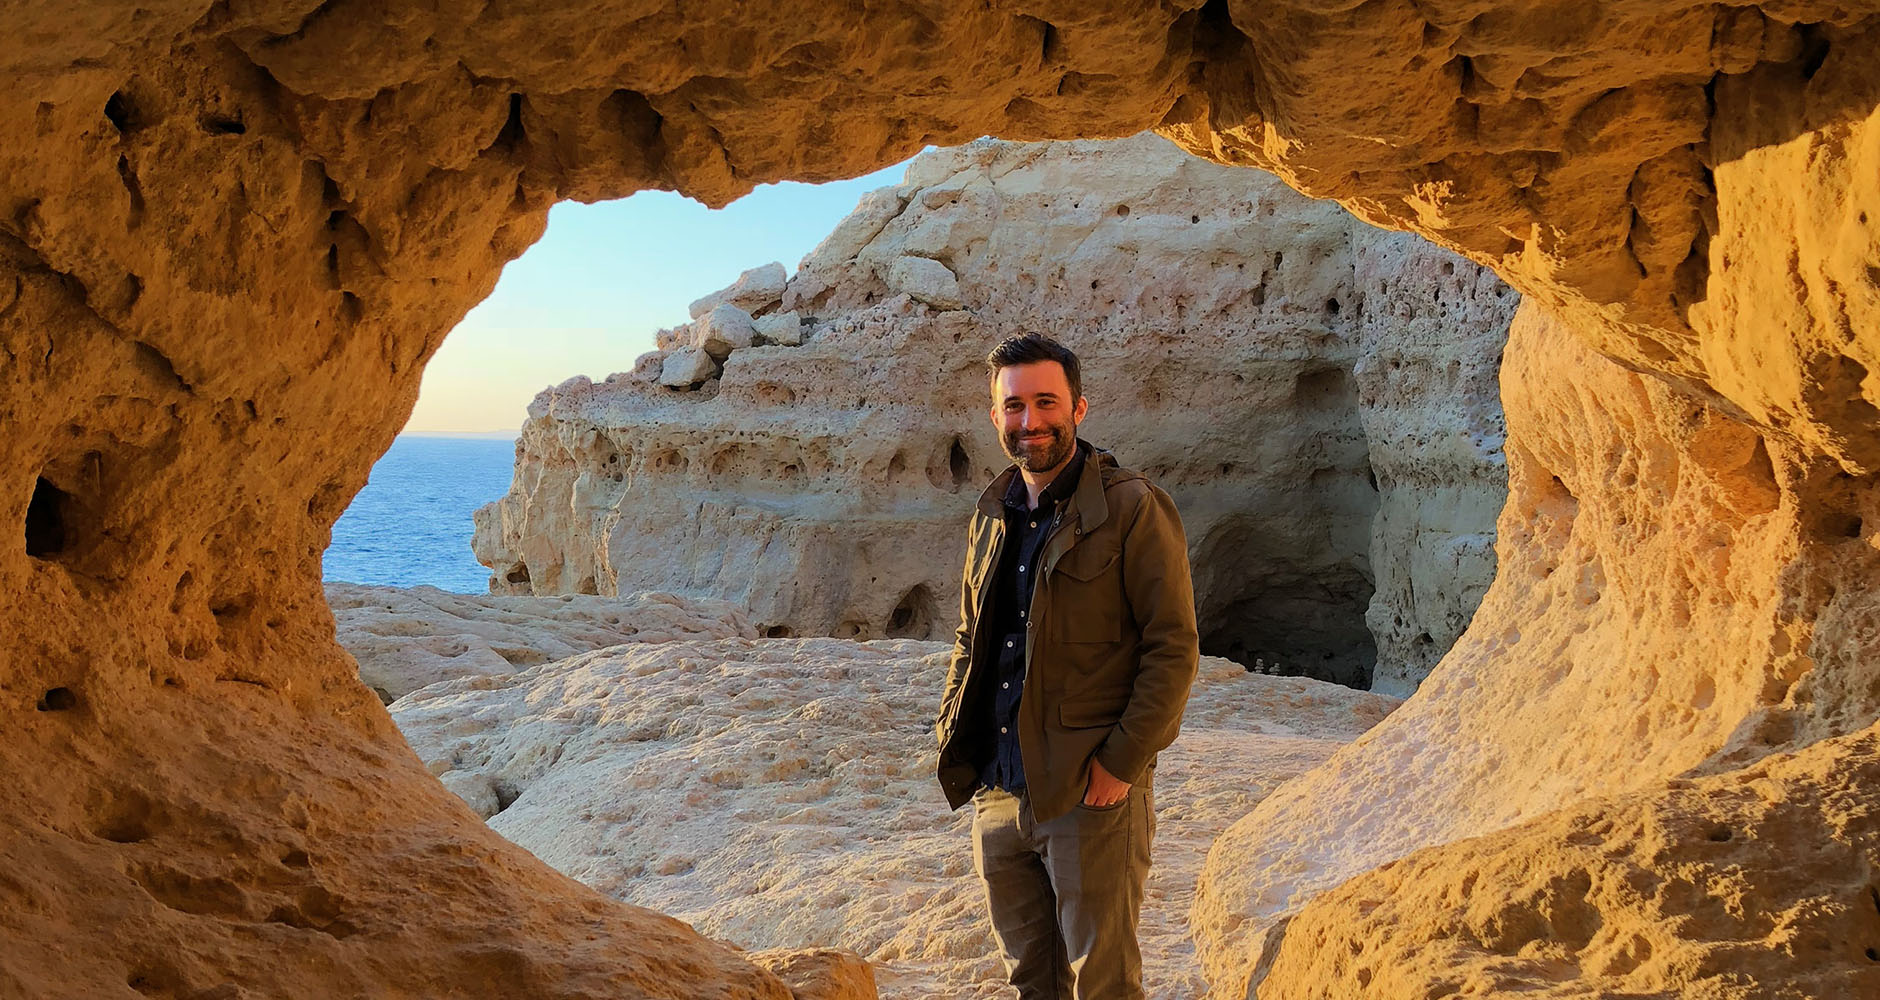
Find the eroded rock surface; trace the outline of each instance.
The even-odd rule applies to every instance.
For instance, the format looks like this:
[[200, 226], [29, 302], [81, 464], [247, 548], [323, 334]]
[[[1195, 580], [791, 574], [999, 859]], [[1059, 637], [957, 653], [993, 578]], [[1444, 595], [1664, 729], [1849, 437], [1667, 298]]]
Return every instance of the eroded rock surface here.
[[1356, 282], [1364, 302], [1355, 375], [1360, 415], [1380, 502], [1371, 531], [1370, 566], [1375, 588], [1365, 617], [1378, 651], [1370, 689], [1402, 696], [1414, 690], [1466, 629], [1495, 573], [1494, 522], [1506, 499], [1505, 431], [1498, 385], [1503, 349], [1519, 297], [1487, 270], [1466, 266], [1421, 238], [1362, 228], [1355, 239]]
[[336, 620], [338, 640], [359, 663], [359, 677], [386, 702], [432, 683], [464, 677], [507, 674], [526, 666], [627, 642], [659, 642], [682, 638], [753, 637], [753, 629], [741, 611], [725, 602], [695, 601], [664, 594], [642, 592], [614, 598], [567, 595], [550, 600], [460, 595], [430, 587], [400, 588], [328, 582], [324, 590]]
[[[1204, 872], [1195, 917], [1211, 981], [1231, 992], [1275, 946], [1269, 931], [1319, 891], [1413, 851], [1523, 824], [1581, 802], [1609, 795], [1660, 796], [1669, 810], [1690, 798], [1664, 791], [1686, 774], [1723, 771], [1845, 727], [1869, 727], [1877, 710], [1863, 653], [1874, 611], [1840, 596], [1880, 571], [1880, 556], [1855, 528], [1870, 504], [1845, 476], [1800, 459], [1732, 417], [1598, 356], [1538, 308], [1524, 306], [1514, 325], [1503, 373], [1511, 496], [1499, 522], [1501, 570], [1469, 630], [1404, 708], [1324, 766], [1267, 800], [1217, 841]], [[1563, 880], [1600, 881], [1609, 870], [1570, 850], [1547, 861]], [[1457, 906], [1515, 907], [1513, 890], [1485, 886]], [[1613, 833], [1612, 853], [1661, 850], [1635, 829]], [[1502, 864], [1459, 845], [1444, 851], [1464, 866]], [[1586, 995], [1601, 972], [1589, 968], [1558, 995]], [[1837, 519], [1810, 512], [1810, 496], [1848, 512]], [[1755, 793], [1777, 814], [1784, 791], [1764, 785]], [[1689, 948], [1725, 930], [1693, 927]], [[1542, 940], [1508, 911], [1521, 942]], [[1613, 915], [1616, 928], [1647, 917], [1631, 910]], [[1778, 839], [1759, 842], [1763, 851], [1791, 850]]]
[[[615, 898], [673, 913], [706, 933], [757, 948], [839, 947], [869, 958], [883, 997], [910, 999], [996, 996], [1003, 979], [971, 860], [970, 809], [950, 813], [934, 779], [931, 717], [944, 673], [945, 645], [912, 641], [728, 640], [637, 643], [532, 666], [504, 679], [466, 678], [425, 687], [391, 706], [394, 718], [427, 766], [491, 815], [491, 826], [557, 868]], [[1252, 675], [1228, 661], [1207, 658], [1178, 743], [1162, 755], [1154, 780], [1160, 822], [1143, 929], [1146, 988], [1156, 998], [1191, 1000], [1206, 993], [1186, 923], [1198, 868], [1213, 837], [1285, 780], [1309, 769], [1392, 710], [1396, 700], [1312, 680]], [[556, 602], [510, 597], [519, 606]]]
[[[1492, 521], [1502, 490], [1494, 367], [1516, 296], [1477, 266], [1410, 236], [1387, 237], [1330, 205], [1303, 200], [1265, 174], [1201, 162], [1151, 135], [1112, 143], [1029, 144], [981, 142], [916, 158], [903, 185], [870, 193], [786, 282], [750, 277], [695, 303], [696, 322], [660, 335], [669, 349], [598, 385], [577, 378], [538, 397], [522, 432], [511, 494], [479, 513], [475, 546], [499, 593], [618, 592], [652, 588], [741, 602], [766, 634], [942, 638], [956, 626], [960, 527], [987, 479], [1007, 464], [986, 413], [983, 353], [1009, 333], [1048, 330], [1081, 352], [1092, 410], [1083, 435], [1169, 488], [1181, 507], [1192, 550], [1205, 648], [1272, 671], [1364, 684], [1376, 655], [1365, 620], [1376, 550], [1390, 565], [1380, 618], [1393, 641], [1384, 669], [1408, 691], [1461, 630], [1492, 575]], [[746, 308], [804, 332], [802, 346], [765, 350], [718, 331], [751, 324]], [[1368, 434], [1386, 438], [1386, 522], [1371, 539], [1376, 504]], [[690, 352], [702, 344], [722, 366], [713, 382], [669, 374]], [[1428, 376], [1393, 396], [1406, 361]], [[1355, 371], [1366, 372], [1380, 401], [1363, 404]]]
[[[766, 180], [852, 177], [935, 143], [1128, 135], [1152, 126], [1215, 160], [1263, 166], [1377, 224], [1419, 232], [1493, 269], [1560, 326], [1537, 370], [1557, 390], [1524, 414], [1509, 395], [1511, 504], [1498, 538], [1499, 579], [1459, 645], [1391, 725], [1337, 757], [1322, 789], [1366, 799], [1380, 848], [1362, 864], [1570, 806], [1596, 771], [1649, 796], [1694, 766], [1726, 773], [1872, 727], [1880, 604], [1873, 595], [1880, 400], [1880, 123], [1880, 10], [1871, 0], [1751, 4], [1594, 0], [1565, 6], [1426, 0], [1335, 6], [1304, 2], [883, 6], [467, 5], [161, 0], [141, 5], [22, 5], [11, 11], [0, 155], [0, 510], [20, 541], [0, 549], [0, 695], [7, 713], [0, 809], [0, 981], [10, 993], [337, 994], [783, 997], [783, 982], [668, 920], [607, 901], [494, 837], [420, 768], [334, 638], [318, 570], [331, 525], [410, 411], [425, 359], [541, 228], [550, 202], [670, 186], [719, 204]], [[1871, 800], [1873, 788], [1800, 767], [1788, 774], [1787, 835], [1737, 846], [1760, 873], [1838, 846], [1809, 815], [1811, 795]], [[1471, 709], [1486, 679], [1594, 694], [1563, 728]], [[1851, 959], [1835, 951], [1816, 962], [1759, 967], [1748, 990], [1802, 992]], [[1248, 953], [1222, 937], [1216, 991], [1238, 999]], [[1459, 766], [1429, 734], [1464, 716], [1480, 723]], [[1625, 459], [1610, 444], [1657, 434], [1680, 444]], [[1638, 381], [1581, 398], [1608, 377], [1584, 349]], [[1407, 837], [1391, 817], [1456, 818]], [[1434, 947], [1467, 947], [1464, 927], [1441, 924]]]
[[1288, 945], [1260, 992], [1322, 1000], [1368, 995], [1411, 996], [1463, 991], [1558, 1000], [1623, 996], [1852, 998], [1880, 995], [1880, 962], [1874, 958], [1880, 915], [1873, 879], [1874, 788], [1880, 781], [1880, 747], [1872, 730], [1765, 759], [1738, 772], [1665, 782], [1658, 787], [1576, 805], [1486, 837], [1422, 851], [1344, 884], [1313, 901], [1290, 925]]

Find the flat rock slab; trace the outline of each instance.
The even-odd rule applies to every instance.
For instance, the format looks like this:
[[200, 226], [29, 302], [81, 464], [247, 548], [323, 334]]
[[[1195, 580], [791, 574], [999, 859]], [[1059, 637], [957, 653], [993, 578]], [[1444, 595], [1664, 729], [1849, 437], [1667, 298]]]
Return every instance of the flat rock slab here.
[[407, 589], [334, 582], [325, 585], [341, 644], [358, 660], [361, 679], [387, 702], [426, 685], [453, 678], [507, 674], [526, 666], [623, 643], [755, 635], [747, 618], [728, 602], [686, 599], [648, 591], [617, 597], [573, 595], [544, 599], [458, 594], [426, 586]]

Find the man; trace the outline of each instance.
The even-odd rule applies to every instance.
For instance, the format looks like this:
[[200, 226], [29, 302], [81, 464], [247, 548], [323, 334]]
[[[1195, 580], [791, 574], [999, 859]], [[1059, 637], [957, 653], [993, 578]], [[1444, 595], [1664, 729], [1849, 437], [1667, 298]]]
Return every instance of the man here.
[[1076, 436], [1087, 409], [1077, 356], [1051, 339], [1033, 334], [1006, 339], [989, 354], [993, 421], [1013, 464], [982, 494], [970, 528], [959, 625], [938, 721], [939, 778], [953, 808], [974, 802], [974, 856], [1009, 979], [1024, 1000], [1139, 1000], [1143, 997], [1137, 927], [1154, 828], [1151, 782], [1156, 754], [1174, 740], [1198, 660], [1198, 640], [1185, 537], [1169, 495]]

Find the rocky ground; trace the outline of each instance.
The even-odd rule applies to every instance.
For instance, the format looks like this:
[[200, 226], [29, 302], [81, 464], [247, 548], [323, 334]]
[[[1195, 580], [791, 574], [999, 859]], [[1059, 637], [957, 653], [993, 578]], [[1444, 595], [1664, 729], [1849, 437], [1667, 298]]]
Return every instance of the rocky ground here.
[[[938, 697], [947, 646], [912, 640], [759, 639], [738, 636], [633, 642], [530, 665], [506, 674], [480, 673], [426, 685], [392, 704], [393, 717], [426, 765], [502, 833], [563, 872], [624, 901], [661, 910], [747, 949], [835, 945], [869, 957], [883, 998], [954, 998], [1006, 996], [970, 861], [968, 812], [949, 813], [933, 780], [931, 710]], [[1156, 779], [1159, 831], [1142, 932], [1148, 993], [1173, 1000], [1206, 994], [1187, 926], [1197, 875], [1214, 838], [1282, 782], [1312, 767], [1385, 716], [1396, 700], [1311, 680], [1253, 675], [1227, 660], [1205, 658], [1181, 739], [1162, 756]], [[531, 604], [544, 616], [544, 639], [553, 643], [568, 614], [564, 600], [450, 596], [462, 622], [488, 617], [520, 628]], [[410, 619], [412, 633], [452, 625], [434, 615]], [[412, 599], [435, 607], [437, 597], [419, 591]], [[642, 595], [638, 607], [674, 607]]]
[[327, 600], [333, 610], [340, 642], [358, 660], [361, 677], [386, 703], [433, 682], [475, 675], [506, 674], [522, 667], [622, 643], [755, 635], [746, 615], [728, 602], [686, 599], [652, 591], [605, 599], [572, 594], [545, 600], [461, 595], [426, 586], [401, 588], [333, 582], [325, 585]]

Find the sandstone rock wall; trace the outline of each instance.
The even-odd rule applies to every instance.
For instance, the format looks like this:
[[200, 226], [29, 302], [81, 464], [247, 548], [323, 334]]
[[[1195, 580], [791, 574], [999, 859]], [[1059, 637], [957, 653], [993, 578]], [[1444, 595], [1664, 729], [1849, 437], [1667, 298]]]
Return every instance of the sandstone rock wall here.
[[[1680, 801], [1689, 775], [1730, 769], [1848, 724], [1870, 725], [1880, 701], [1851, 691], [1872, 611], [1852, 609], [1839, 595], [1880, 571], [1880, 560], [1853, 520], [1810, 515], [1801, 498], [1848, 483], [1735, 419], [1596, 355], [1540, 308], [1524, 304], [1513, 328], [1503, 372], [1511, 495], [1499, 523], [1501, 570], [1465, 636], [1399, 712], [1317, 771], [1274, 795], [1217, 841], [1203, 876], [1194, 919], [1211, 982], [1233, 988], [1276, 944], [1269, 935], [1318, 891], [1419, 849], [1510, 827], [1545, 828], [1544, 814], [1613, 795], [1610, 808], [1632, 818], [1648, 800]], [[1529, 944], [1588, 966], [1579, 984], [1629, 974], [1610, 957], [1637, 933], [1655, 950], [1709, 951], [1737, 938], [1741, 925], [1707, 918], [1681, 927], [1698, 902], [1650, 892], [1592, 900], [1570, 913], [1577, 926], [1604, 912], [1613, 938], [1549, 934], [1532, 916], [1556, 905], [1536, 898], [1537, 883], [1489, 884], [1451, 903], [1510, 928], [1491, 949], [1513, 954]], [[1567, 908], [1574, 884], [1599, 883], [1636, 863], [1650, 868], [1705, 856], [1687, 840], [1655, 845], [1649, 827], [1627, 818], [1610, 836], [1605, 862], [1573, 852], [1539, 858]], [[1741, 830], [1729, 816], [1771, 810], [1789, 792], [1770, 782], [1715, 814], [1716, 829]], [[1455, 844], [1439, 867], [1458, 872], [1495, 861]], [[1481, 956], [1468, 960], [1509, 976], [1500, 989], [1538, 974]], [[1659, 963], [1635, 982], [1680, 983]], [[1731, 893], [1720, 876], [1705, 874], [1703, 893]], [[1871, 499], [1840, 492], [1855, 520]], [[1820, 905], [1846, 906], [1837, 889], [1822, 887]], [[1867, 962], [1852, 948], [1835, 951], [1835, 962]], [[1727, 962], [1702, 975], [1727, 977]], [[1376, 934], [1362, 921], [1350, 934]]]
[[[10, 13], [0, 155], [0, 510], [19, 530], [0, 554], [0, 698], [7, 783], [0, 790], [0, 981], [10, 993], [706, 996], [783, 998], [785, 982], [666, 919], [604, 900], [497, 837], [423, 771], [333, 638], [318, 565], [332, 523], [409, 413], [425, 358], [541, 229], [549, 203], [668, 186], [720, 204], [762, 181], [854, 176], [931, 144], [1129, 135], [1152, 126], [1212, 160], [1260, 166], [1377, 224], [1417, 232], [1496, 271], [1557, 327], [1535, 369], [1553, 389], [1505, 391], [1510, 431], [1510, 510], [1498, 535], [1499, 580], [1461, 642], [1399, 714], [1330, 763], [1328, 812], [1369, 807], [1347, 839], [1378, 833], [1367, 867], [1419, 848], [1514, 862], [1577, 831], [1583, 794], [1618, 790], [1681, 821], [1607, 828], [1620, 855], [1649, 855], [1709, 805], [1677, 784], [1695, 767], [1767, 804], [1731, 859], [1752, 885], [1776, 871], [1807, 913], [1852, 913], [1848, 882], [1793, 878], [1815, 858], [1880, 869], [1871, 841], [1851, 841], [1875, 795], [1862, 754], [1876, 716], [1875, 487], [1880, 356], [1879, 5], [1793, 0], [1744, 5], [1616, 0], [1545, 6], [1478, 0], [1129, 4], [749, 6], [162, 1], [18, 6]], [[1829, 975], [1871, 993], [1870, 926], [1849, 922], [1842, 936], [1779, 939], [1780, 958], [1735, 977], [1669, 961], [1653, 972], [1719, 995], [1818, 993]], [[1362, 901], [1276, 949], [1271, 969], [1365, 947], [1366, 934], [1459, 957], [1481, 941], [1460, 921], [1368, 929]], [[1536, 679], [1605, 687], [1562, 719], [1470, 713], [1469, 745], [1422, 737]], [[1243, 998], [1258, 921], [1210, 934], [1217, 994]], [[1483, 894], [1479, 925], [1532, 927], [1533, 906]], [[1416, 996], [1420, 987], [1356, 975], [1358, 996]], [[1549, 990], [1583, 996], [1602, 987], [1564, 963]], [[1708, 878], [1681, 899], [1764, 899]], [[1263, 998], [1311, 995], [1307, 978], [1278, 974]], [[1302, 843], [1311, 822], [1268, 826], [1276, 842]], [[1668, 939], [1725, 925], [1651, 922]]]
[[[695, 323], [660, 334], [663, 351], [597, 386], [581, 378], [543, 393], [523, 429], [512, 493], [479, 513], [476, 547], [498, 593], [616, 593], [649, 587], [748, 603], [761, 631], [773, 634], [941, 638], [957, 626], [959, 539], [974, 499], [1005, 460], [989, 421], [981, 356], [1006, 334], [1048, 330], [1084, 355], [1092, 410], [1083, 435], [1159, 481], [1180, 503], [1191, 544], [1205, 649], [1271, 670], [1363, 684], [1377, 655], [1364, 622], [1378, 548], [1392, 565], [1385, 615], [1413, 631], [1428, 617], [1448, 647], [1493, 573], [1481, 552], [1501, 488], [1498, 450], [1470, 464], [1450, 461], [1499, 419], [1492, 368], [1515, 297], [1479, 267], [1409, 236], [1387, 241], [1333, 206], [1300, 199], [1267, 175], [1200, 162], [1151, 135], [1112, 143], [1014, 144], [985, 141], [916, 158], [903, 185], [869, 193], [785, 283], [774, 265], [694, 304]], [[1361, 404], [1357, 371], [1399, 372], [1406, 359], [1441, 383], [1450, 361], [1470, 369], [1417, 408]], [[1377, 499], [1366, 428], [1391, 438], [1389, 533], [1371, 541]], [[1403, 638], [1386, 662], [1411, 687], [1442, 652]], [[1444, 527], [1476, 547], [1472, 558], [1449, 559]]]

